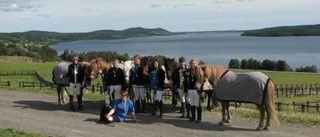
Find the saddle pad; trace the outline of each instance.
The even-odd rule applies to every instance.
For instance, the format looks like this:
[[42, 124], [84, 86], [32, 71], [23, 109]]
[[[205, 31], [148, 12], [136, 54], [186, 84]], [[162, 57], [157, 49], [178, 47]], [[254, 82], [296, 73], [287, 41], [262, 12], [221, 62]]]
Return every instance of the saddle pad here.
[[214, 90], [216, 94], [217, 99], [227, 101], [247, 102], [254, 103], [260, 105], [262, 104], [264, 94], [264, 90], [266, 85], [269, 78], [269, 77], [264, 74], [260, 72], [253, 72], [241, 74], [235, 74], [234, 72], [230, 71], [229, 71], [218, 81], [216, 87], [214, 87]]

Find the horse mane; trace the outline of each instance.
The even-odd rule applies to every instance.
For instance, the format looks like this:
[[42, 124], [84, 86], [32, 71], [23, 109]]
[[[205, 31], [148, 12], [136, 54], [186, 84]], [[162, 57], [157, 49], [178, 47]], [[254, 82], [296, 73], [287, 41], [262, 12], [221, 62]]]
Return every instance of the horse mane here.
[[208, 78], [208, 79], [211, 85], [212, 84], [214, 87], [217, 83], [217, 82], [221, 77], [228, 69], [222, 66], [208, 65], [204, 65], [206, 66], [201, 66], [201, 67], [204, 72], [205, 77]]

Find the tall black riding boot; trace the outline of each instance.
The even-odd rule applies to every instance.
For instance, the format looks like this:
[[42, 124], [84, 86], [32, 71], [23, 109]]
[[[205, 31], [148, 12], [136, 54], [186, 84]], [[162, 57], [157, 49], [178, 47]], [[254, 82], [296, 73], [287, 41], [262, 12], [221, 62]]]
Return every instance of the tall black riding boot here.
[[200, 123], [202, 119], [202, 107], [200, 106], [201, 107], [197, 107], [197, 121], [195, 122]]
[[99, 122], [105, 122], [106, 120], [106, 116], [105, 118], [106, 112], [106, 105], [102, 105], [101, 112], [100, 110], [100, 115]]
[[185, 118], [185, 111], [186, 109], [185, 102], [181, 102], [181, 111], [182, 115], [178, 118]]
[[188, 103], [186, 103], [186, 108], [187, 118], [190, 118], [190, 111], [191, 105]]
[[142, 111], [140, 112], [145, 113], [146, 113], [146, 100], [144, 99], [141, 100], [142, 106]]
[[75, 111], [75, 109], [73, 103], [73, 96], [71, 95], [69, 95], [69, 99], [70, 111]]
[[159, 106], [159, 101], [157, 100], [155, 100], [154, 105], [154, 113], [153, 111], [152, 115], [156, 115], [157, 114], [157, 110]]
[[191, 106], [191, 119], [190, 117], [189, 122], [194, 122], [195, 120], [195, 111], [196, 107], [195, 106]]
[[135, 111], [136, 113], [140, 113], [140, 99], [139, 99], [135, 101]]
[[84, 110], [82, 106], [82, 96], [81, 95], [77, 95], [78, 107], [79, 110]]
[[159, 110], [160, 112], [159, 117], [163, 117], [163, 104], [162, 99], [159, 103]]

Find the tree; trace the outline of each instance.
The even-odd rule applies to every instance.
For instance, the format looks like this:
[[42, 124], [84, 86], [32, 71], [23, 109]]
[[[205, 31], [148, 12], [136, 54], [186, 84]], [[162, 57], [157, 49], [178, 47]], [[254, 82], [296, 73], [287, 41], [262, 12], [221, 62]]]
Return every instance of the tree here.
[[245, 59], [244, 58], [241, 62], [241, 69], [247, 69], [248, 67], [248, 61]]
[[287, 61], [282, 60], [278, 60], [276, 63], [276, 70], [279, 71], [291, 71], [291, 67], [285, 62]]
[[275, 70], [275, 62], [271, 60], [267, 59], [265, 59], [262, 63], [262, 69], [267, 70]]
[[229, 68], [233, 68], [238, 69], [240, 68], [240, 63], [238, 59], [231, 59], [228, 65]]

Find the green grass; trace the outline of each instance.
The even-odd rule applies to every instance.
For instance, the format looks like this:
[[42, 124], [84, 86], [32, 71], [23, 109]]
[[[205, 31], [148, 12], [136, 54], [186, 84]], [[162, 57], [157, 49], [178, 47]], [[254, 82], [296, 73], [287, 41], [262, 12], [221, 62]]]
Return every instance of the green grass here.
[[10, 128], [6, 128], [8, 129], [0, 129], [0, 137], [45, 137], [44, 135], [36, 133], [29, 133], [22, 131]]

